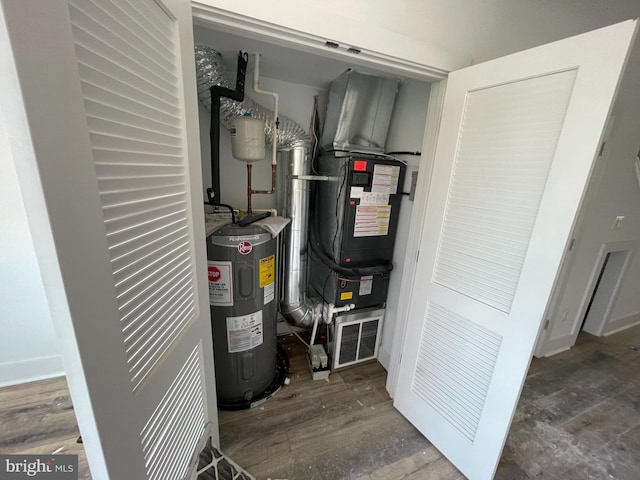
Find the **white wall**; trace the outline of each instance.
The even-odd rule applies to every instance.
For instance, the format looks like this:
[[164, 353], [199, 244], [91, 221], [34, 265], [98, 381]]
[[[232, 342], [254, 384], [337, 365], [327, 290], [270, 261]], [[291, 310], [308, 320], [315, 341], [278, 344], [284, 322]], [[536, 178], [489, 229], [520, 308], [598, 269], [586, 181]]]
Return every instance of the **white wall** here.
[[0, 115], [0, 224], [0, 348], [0, 387], [56, 376], [63, 375], [62, 362], [59, 354], [52, 322], [28, 223], [17, 176], [10, 151], [4, 126], [5, 118]]

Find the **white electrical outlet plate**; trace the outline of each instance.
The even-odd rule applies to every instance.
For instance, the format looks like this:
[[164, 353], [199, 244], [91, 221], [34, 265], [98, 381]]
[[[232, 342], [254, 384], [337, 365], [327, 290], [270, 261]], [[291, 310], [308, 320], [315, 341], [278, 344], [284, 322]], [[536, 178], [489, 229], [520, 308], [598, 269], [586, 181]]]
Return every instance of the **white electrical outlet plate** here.
[[618, 230], [622, 228], [623, 222], [625, 218], [625, 216], [623, 215], [618, 215], [620, 216], [616, 216], [615, 220], [612, 226], [612, 230]]

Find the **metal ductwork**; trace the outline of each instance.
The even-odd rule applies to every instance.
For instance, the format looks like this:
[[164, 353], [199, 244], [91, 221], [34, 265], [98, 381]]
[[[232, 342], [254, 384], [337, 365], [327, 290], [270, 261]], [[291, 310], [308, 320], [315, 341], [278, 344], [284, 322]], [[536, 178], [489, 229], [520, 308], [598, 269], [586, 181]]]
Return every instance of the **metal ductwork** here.
[[291, 222], [286, 228], [286, 240], [280, 251], [281, 260], [281, 277], [283, 281], [280, 296], [280, 310], [285, 318], [296, 325], [307, 328], [312, 326], [315, 318], [320, 319], [322, 307], [321, 300], [307, 297], [308, 271], [308, 240], [309, 198], [310, 188], [309, 181], [302, 178], [310, 174], [311, 157], [308, 146], [298, 146], [280, 150], [278, 159], [279, 175], [278, 183], [280, 187], [276, 193], [277, 197], [277, 207], [283, 216], [291, 218]]
[[[308, 243], [309, 201], [309, 182], [297, 177], [310, 175], [311, 156], [309, 152], [310, 138], [303, 128], [289, 118], [279, 115], [278, 139], [279, 158], [277, 200], [277, 208], [281, 215], [291, 218], [291, 222], [284, 231], [284, 241], [280, 249], [281, 265], [280, 276], [281, 280], [280, 311], [288, 321], [300, 327], [309, 328], [321, 317], [322, 306], [320, 300], [307, 297], [308, 269], [307, 247]], [[227, 72], [221, 54], [212, 48], [196, 44], [195, 51], [197, 86], [199, 99], [207, 109], [211, 110], [211, 98], [210, 87], [216, 85], [230, 88], [233, 84]], [[254, 117], [265, 121], [265, 132], [266, 142], [271, 144], [273, 136], [272, 126], [273, 112], [245, 96], [244, 102], [238, 102], [225, 98], [221, 98], [220, 111], [220, 123], [228, 129], [236, 117], [249, 113]]]
[[[210, 87], [216, 85], [228, 88], [233, 88], [233, 84], [228, 73], [223, 59], [220, 53], [214, 49], [200, 45], [195, 45], [195, 56], [198, 97], [201, 103], [209, 110], [211, 109], [211, 100]], [[228, 130], [235, 118], [249, 112], [252, 117], [264, 120], [265, 124], [265, 136], [267, 144], [271, 144], [273, 136], [273, 111], [262, 106], [246, 96], [243, 102], [238, 102], [225, 98], [221, 98], [220, 121]], [[278, 146], [284, 148], [310, 144], [309, 136], [302, 127], [292, 120], [279, 114], [278, 139]]]

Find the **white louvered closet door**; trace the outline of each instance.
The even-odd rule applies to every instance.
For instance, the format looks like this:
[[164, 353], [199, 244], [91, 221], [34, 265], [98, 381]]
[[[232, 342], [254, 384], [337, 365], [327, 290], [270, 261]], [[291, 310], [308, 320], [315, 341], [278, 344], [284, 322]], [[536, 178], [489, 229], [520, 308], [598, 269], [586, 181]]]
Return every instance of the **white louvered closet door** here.
[[451, 73], [449, 78], [429, 194], [394, 405], [470, 479], [488, 479], [493, 477], [520, 393], [554, 280], [584, 191], [636, 27], [631, 21]]
[[206, 264], [194, 65], [190, 3], [178, 0], [26, 0], [18, 2], [3, 0], [2, 6], [13, 56], [17, 97], [23, 99], [24, 130], [20, 130], [21, 115], [12, 118], [16, 138], [28, 131], [51, 228], [49, 246], [38, 249], [42, 256], [54, 261], [43, 270], [74, 404], [94, 479], [133, 479], [176, 480], [187, 477], [192, 459], [209, 433], [218, 441], [211, 333], [205, 268]]

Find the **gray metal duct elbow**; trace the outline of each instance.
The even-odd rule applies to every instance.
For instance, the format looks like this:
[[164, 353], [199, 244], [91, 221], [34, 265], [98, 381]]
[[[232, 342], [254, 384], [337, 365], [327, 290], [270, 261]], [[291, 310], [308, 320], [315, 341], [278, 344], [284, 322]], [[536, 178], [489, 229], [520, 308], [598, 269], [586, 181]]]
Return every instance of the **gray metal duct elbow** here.
[[[217, 85], [233, 89], [233, 83], [220, 53], [214, 49], [203, 45], [195, 45], [195, 54], [197, 89], [200, 102], [210, 111], [211, 107], [211, 100], [210, 87]], [[260, 105], [246, 95], [242, 103], [225, 98], [221, 98], [220, 119], [221, 124], [230, 129], [232, 123], [235, 118], [249, 112], [252, 117], [265, 121], [265, 137], [268, 144], [272, 144], [273, 132], [273, 111]], [[279, 115], [278, 138], [278, 147], [286, 148], [301, 145], [309, 144], [310, 140], [309, 136], [300, 125], [283, 115]]]

